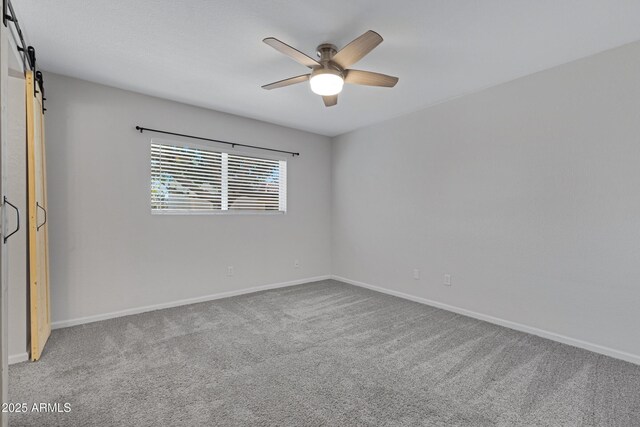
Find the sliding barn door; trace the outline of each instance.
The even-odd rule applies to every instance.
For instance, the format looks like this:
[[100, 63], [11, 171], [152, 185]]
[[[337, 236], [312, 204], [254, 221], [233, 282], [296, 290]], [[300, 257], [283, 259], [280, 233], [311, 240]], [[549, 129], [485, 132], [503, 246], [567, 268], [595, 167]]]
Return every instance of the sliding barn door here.
[[44, 131], [44, 117], [42, 103], [42, 95], [34, 78], [34, 73], [29, 70], [26, 74], [27, 120], [28, 205], [29, 221], [29, 259], [30, 293], [31, 359], [35, 361], [39, 359], [51, 331], [50, 318], [49, 271], [48, 247], [47, 202]]

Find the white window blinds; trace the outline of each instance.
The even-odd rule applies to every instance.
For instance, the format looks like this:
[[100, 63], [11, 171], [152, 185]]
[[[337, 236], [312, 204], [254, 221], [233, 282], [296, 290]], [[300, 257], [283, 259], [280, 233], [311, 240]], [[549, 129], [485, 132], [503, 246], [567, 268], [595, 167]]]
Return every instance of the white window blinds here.
[[169, 212], [246, 211], [274, 211], [286, 212], [286, 161], [267, 159], [213, 151], [206, 149], [172, 145], [151, 142], [151, 206], [153, 212]]

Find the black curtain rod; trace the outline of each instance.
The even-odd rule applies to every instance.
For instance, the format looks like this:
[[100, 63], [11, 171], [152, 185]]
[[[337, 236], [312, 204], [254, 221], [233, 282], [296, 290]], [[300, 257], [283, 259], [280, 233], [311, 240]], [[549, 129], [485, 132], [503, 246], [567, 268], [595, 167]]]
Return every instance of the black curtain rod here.
[[292, 152], [288, 151], [269, 148], [237, 143], [214, 139], [190, 135], [166, 131], [136, 126], [136, 130], [137, 130], [141, 133], [145, 131], [171, 135], [188, 138], [201, 140], [213, 142], [230, 145], [233, 147], [244, 147], [275, 152], [290, 154], [293, 156], [298, 156], [301, 154], [298, 152]]

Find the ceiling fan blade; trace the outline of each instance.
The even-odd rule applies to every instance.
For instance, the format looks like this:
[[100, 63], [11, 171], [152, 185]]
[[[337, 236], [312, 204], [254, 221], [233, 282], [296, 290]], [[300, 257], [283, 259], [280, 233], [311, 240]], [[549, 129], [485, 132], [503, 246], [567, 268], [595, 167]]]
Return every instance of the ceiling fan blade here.
[[290, 57], [301, 64], [309, 68], [318, 67], [322, 65], [315, 60], [303, 53], [296, 49], [273, 37], [264, 38], [263, 42], [267, 44], [282, 53]]
[[369, 30], [362, 35], [351, 42], [337, 53], [331, 60], [336, 63], [341, 67], [345, 69], [360, 60], [382, 42], [383, 38], [377, 33], [371, 30]]
[[309, 79], [310, 74], [304, 74], [306, 75], [301, 75], [294, 77], [289, 78], [278, 81], [262, 86], [263, 89], [269, 90], [283, 87], [303, 82]]
[[395, 77], [383, 74], [373, 72], [357, 70], [345, 70], [345, 83], [373, 86], [386, 87], [394, 87], [399, 79]]
[[322, 97], [325, 105], [326, 107], [335, 106], [337, 103], [338, 96], [337, 95], [333, 95], [331, 96], [324, 96]]

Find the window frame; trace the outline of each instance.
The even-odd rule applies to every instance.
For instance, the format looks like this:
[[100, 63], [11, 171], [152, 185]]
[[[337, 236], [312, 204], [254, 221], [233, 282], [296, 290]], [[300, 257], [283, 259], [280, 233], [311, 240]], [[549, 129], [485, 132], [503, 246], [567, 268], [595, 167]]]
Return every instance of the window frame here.
[[[263, 155], [247, 150], [232, 149], [199, 143], [156, 138], [152, 138], [149, 142], [147, 153], [148, 157], [147, 165], [148, 179], [148, 205], [152, 215], [260, 215], [286, 215], [289, 209], [288, 200], [288, 171], [285, 174], [284, 184], [285, 186], [284, 196], [285, 202], [285, 210], [237, 209], [226, 210], [218, 209], [202, 210], [204, 209], [154, 209], [151, 200], [152, 177], [151, 166], [151, 148], [152, 144], [159, 144], [197, 149], [242, 156], [275, 161], [284, 161], [286, 169], [288, 170], [288, 162], [287, 156], [274, 154]], [[227, 178], [222, 177], [223, 180]]]

